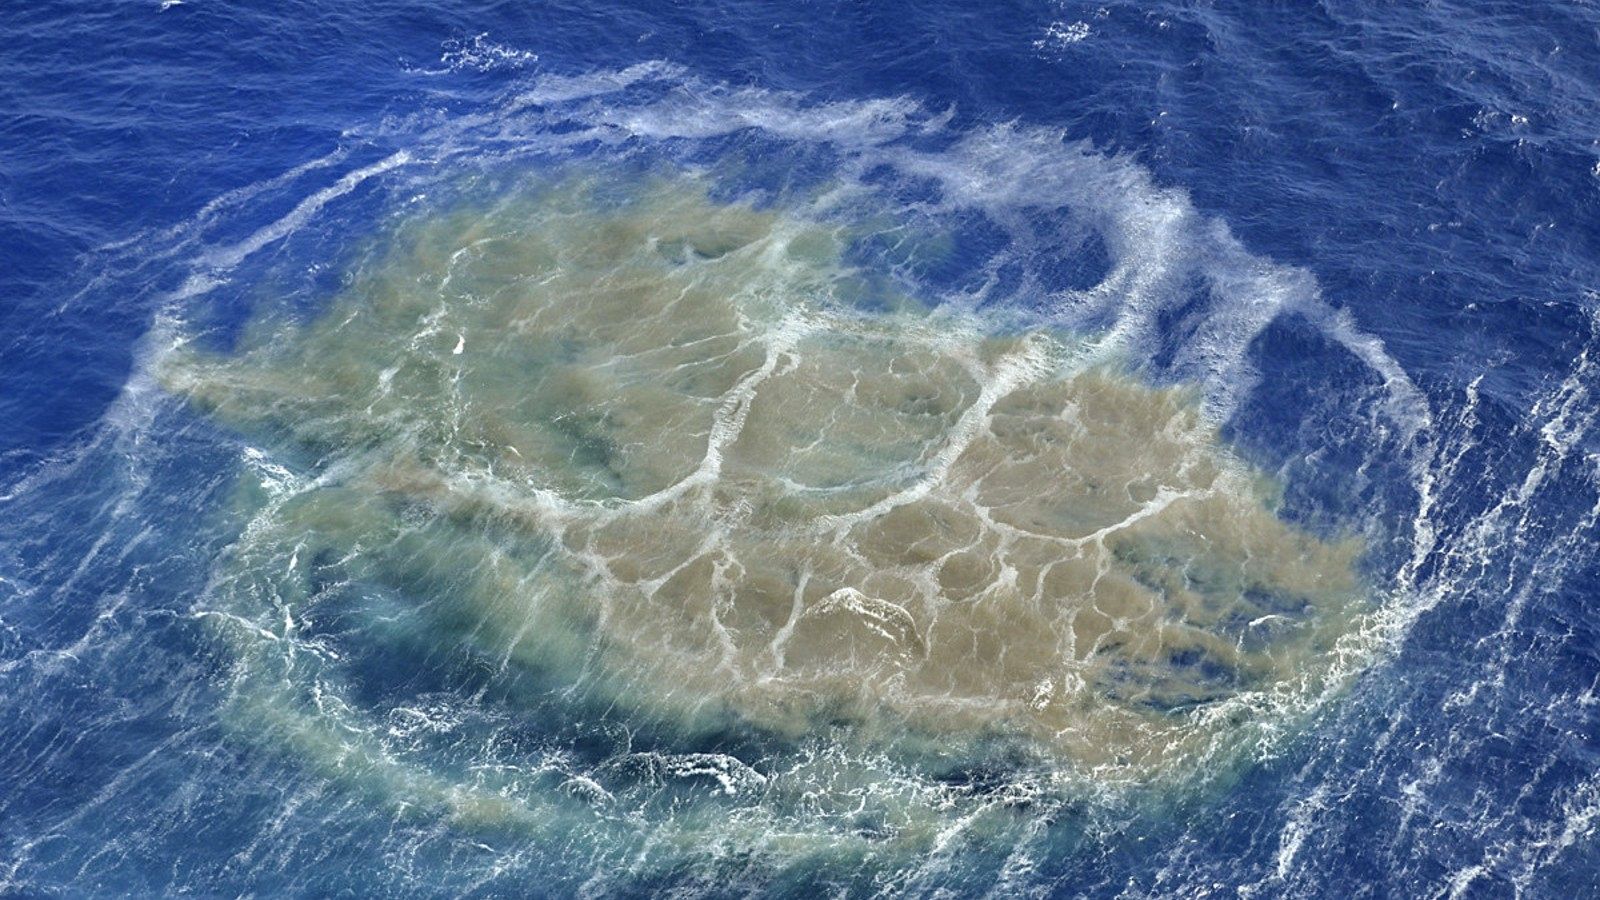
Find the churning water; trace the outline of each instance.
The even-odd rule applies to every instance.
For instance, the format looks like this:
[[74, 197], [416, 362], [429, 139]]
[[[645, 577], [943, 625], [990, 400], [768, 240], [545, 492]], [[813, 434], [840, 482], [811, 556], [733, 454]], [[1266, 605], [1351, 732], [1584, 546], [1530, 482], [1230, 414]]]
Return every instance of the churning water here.
[[[21, 894], [141, 893], [1310, 895], [1362, 884], [1374, 894], [1558, 893], [1594, 883], [1596, 629], [1586, 616], [1597, 517], [1592, 237], [1572, 220], [1594, 200], [1569, 193], [1491, 224], [1484, 218], [1547, 159], [1460, 177], [1431, 188], [1458, 218], [1393, 200], [1414, 181], [1383, 153], [1401, 137], [1337, 129], [1347, 105], [1379, 124], [1450, 79], [1410, 85], [1374, 49], [1360, 89], [1335, 78], [1322, 125], [1295, 124], [1305, 74], [1220, 10], [1042, 7], [1040, 21], [855, 22], [846, 33], [909, 53], [901, 62], [850, 63], [851, 51], [754, 36], [745, 51], [591, 44], [580, 12], [546, 8], [555, 30], [406, 38], [404, 4], [363, 19], [248, 17], [233, 23], [275, 49], [261, 69], [191, 51], [255, 95], [227, 102], [186, 81], [172, 86], [267, 131], [263, 161], [175, 138], [153, 170], [171, 173], [173, 213], [85, 211], [39, 196], [1, 209], [8, 227], [47, 247], [50, 215], [94, 248], [41, 265], [19, 241], [6, 407], [17, 423], [0, 468], [0, 678], [6, 686], [0, 797], [0, 887]], [[38, 173], [91, 164], [46, 153], [58, 131], [114, 161], [138, 152], [116, 135], [51, 119], [52, 87], [29, 81], [16, 119]], [[1388, 40], [1416, 54], [1462, 51], [1325, 12], [1284, 28], [1299, 48]], [[990, 59], [995, 73], [906, 84], [915, 30], [933, 27], [956, 69]], [[319, 63], [282, 75], [310, 21], [364, 73], [345, 84]], [[1146, 77], [1169, 87], [1171, 55], [1217, 67], [1135, 129]], [[99, 36], [113, 21], [39, 12], [15, 27], [41, 49], [52, 21]], [[65, 348], [111, 364], [93, 387], [61, 388]], [[639, 45], [701, 27], [640, 9]], [[1566, 103], [1571, 84], [1507, 76], [1511, 90]], [[293, 84], [316, 91], [321, 110], [272, 111]], [[1347, 184], [1310, 170], [1350, 156], [1369, 180]], [[231, 19], [197, 0], [139, 14]], [[1099, 93], [1071, 94], [1073, 64], [1101, 79]], [[125, 54], [177, 42], [164, 21]], [[1256, 75], [1258, 96], [1227, 79], [1220, 59]], [[117, 79], [127, 64], [55, 62]], [[1064, 79], [1041, 95], [1017, 67]], [[806, 74], [748, 74], [750, 59]], [[1255, 170], [1205, 154], [1258, 154]], [[1326, 222], [1290, 213], [1296, 193]], [[1323, 128], [1323, 144], [1276, 136]]]

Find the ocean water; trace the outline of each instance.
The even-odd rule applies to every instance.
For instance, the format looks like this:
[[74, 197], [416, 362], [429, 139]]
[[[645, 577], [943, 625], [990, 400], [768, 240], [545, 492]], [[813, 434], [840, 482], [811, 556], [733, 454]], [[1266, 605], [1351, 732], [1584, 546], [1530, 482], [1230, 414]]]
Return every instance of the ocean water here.
[[1586, 896], [1600, 890], [1600, 559], [1600, 10], [1589, 3], [640, 3], [226, 4], [209, 0], [10, 4], [0, 14], [0, 896]]

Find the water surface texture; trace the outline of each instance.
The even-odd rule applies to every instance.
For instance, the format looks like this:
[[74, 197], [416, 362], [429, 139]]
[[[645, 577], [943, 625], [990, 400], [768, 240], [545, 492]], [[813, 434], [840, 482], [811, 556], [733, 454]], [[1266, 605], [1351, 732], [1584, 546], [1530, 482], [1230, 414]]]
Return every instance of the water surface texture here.
[[1600, 503], [1595, 397], [1600, 14], [1586, 5], [911, 4], [717, 5], [369, 4], [360, 11], [169, 0], [105, 8], [40, 3], [2, 12], [5, 141], [0, 143], [0, 412], [0, 893], [9, 895], [800, 896], [1577, 896], [1600, 889], [1600, 635], [1592, 616]]

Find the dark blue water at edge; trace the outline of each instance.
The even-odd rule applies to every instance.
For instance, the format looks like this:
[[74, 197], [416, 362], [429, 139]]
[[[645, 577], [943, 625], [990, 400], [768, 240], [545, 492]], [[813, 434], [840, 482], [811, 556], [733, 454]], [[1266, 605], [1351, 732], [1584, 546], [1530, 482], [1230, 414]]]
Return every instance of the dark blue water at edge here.
[[[186, 615], [223, 543], [200, 516], [228, 500], [225, 449], [164, 409], [150, 431], [180, 435], [151, 455], [137, 501], [154, 530], [114, 522], [106, 459], [145, 453], [139, 445], [79, 456], [108, 433], [149, 331], [182, 274], [152, 256], [212, 201], [343, 149], [339, 173], [399, 151], [409, 124], [484, 114], [531, 80], [666, 61], [706, 84], [796, 95], [811, 104], [905, 97], [961, 133], [1004, 123], [1048, 128], [1141, 166], [1231, 231], [1254, 256], [1310, 273], [1326, 305], [1378, 340], [1434, 410], [1436, 542], [1416, 561], [1398, 541], [1373, 563], [1382, 575], [1436, 586], [1393, 653], [1276, 758], [1246, 767], [1221, 795], [1182, 801], [1104, 834], [1059, 827], [1022, 886], [1065, 896], [1577, 896], [1600, 891], [1600, 643], [1596, 409], [1600, 255], [1600, 9], [1589, 3], [853, 3], [373, 3], [333, 10], [305, 3], [15, 3], [0, 12], [0, 511], [0, 887], [20, 895], [533, 895], [574, 892], [557, 846], [531, 849], [520, 871], [489, 878], [473, 843], [497, 846], [497, 835], [450, 834], [401, 864], [382, 853], [404, 829], [286, 758], [244, 749], [212, 719], [225, 660]], [[1243, 453], [1290, 478], [1289, 513], [1310, 522], [1423, 512], [1423, 492], [1345, 399], [1378, 379], [1302, 317], [1284, 315], [1250, 344], [1260, 383], [1227, 424]], [[226, 245], [283, 216], [303, 197], [269, 192], [205, 239]], [[747, 889], [801, 895], [830, 886], [865, 894], [872, 882], [802, 869]], [[904, 890], [977, 895], [997, 888], [988, 862]], [[669, 871], [615, 890], [742, 891]], [[251, 265], [316, 256], [314, 234]], [[339, 201], [347, 211], [383, 205], [366, 184]]]

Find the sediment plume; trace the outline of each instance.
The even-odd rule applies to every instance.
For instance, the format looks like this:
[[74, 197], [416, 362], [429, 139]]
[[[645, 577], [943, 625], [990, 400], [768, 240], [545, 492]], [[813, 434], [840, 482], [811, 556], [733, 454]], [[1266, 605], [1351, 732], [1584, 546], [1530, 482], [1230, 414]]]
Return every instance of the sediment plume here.
[[1229, 725], [1206, 709], [1316, 673], [1360, 606], [1359, 541], [1319, 537], [1275, 515], [1276, 485], [1227, 449], [1191, 394], [1082, 357], [1078, 335], [1007, 327], [873, 287], [846, 263], [847, 233], [785, 212], [712, 199], [701, 179], [681, 175], [636, 181], [559, 178], [508, 200], [403, 223], [311, 323], [262, 315], [228, 352], [183, 345], [160, 362], [162, 384], [299, 468], [305, 485], [279, 507], [272, 527], [245, 533], [234, 564], [370, 583], [430, 609], [430, 620], [493, 659], [581, 682], [610, 702], [694, 727], [731, 716], [784, 736], [842, 723], [873, 741], [903, 734], [1012, 737], [1091, 771], [1150, 772]]

